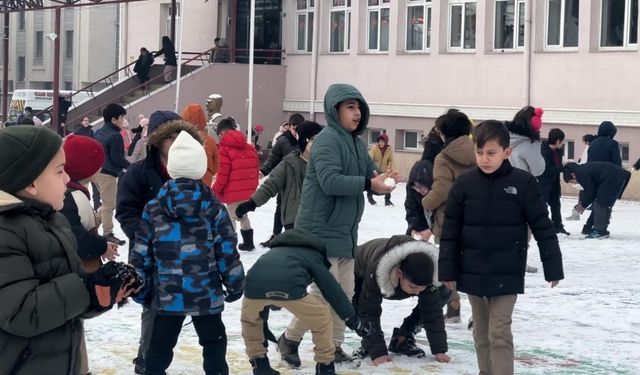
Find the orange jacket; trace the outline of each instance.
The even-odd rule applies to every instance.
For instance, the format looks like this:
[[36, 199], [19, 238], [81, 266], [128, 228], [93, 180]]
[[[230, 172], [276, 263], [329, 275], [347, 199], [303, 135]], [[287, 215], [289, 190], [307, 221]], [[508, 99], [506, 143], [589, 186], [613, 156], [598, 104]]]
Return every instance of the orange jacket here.
[[213, 177], [218, 171], [220, 163], [218, 147], [215, 139], [207, 134], [206, 127], [206, 116], [204, 111], [199, 104], [189, 104], [184, 110], [181, 115], [182, 119], [189, 122], [198, 128], [200, 134], [204, 141], [203, 145], [208, 158], [207, 171], [202, 179], [203, 183], [210, 187], [212, 186]]

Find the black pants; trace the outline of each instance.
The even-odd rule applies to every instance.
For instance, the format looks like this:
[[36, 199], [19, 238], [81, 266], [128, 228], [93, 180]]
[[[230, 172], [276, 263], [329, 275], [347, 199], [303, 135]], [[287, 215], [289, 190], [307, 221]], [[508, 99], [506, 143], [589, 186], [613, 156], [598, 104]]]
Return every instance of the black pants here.
[[548, 205], [551, 213], [551, 219], [553, 223], [556, 230], [563, 228], [560, 198], [561, 194], [560, 185], [554, 184], [551, 189], [546, 199]]
[[101, 199], [99, 190], [96, 184], [92, 182], [91, 181], [92, 192], [91, 196], [92, 196], [94, 210], [97, 210], [101, 205]]
[[[173, 351], [180, 333], [185, 316], [163, 315], [157, 314], [154, 320], [153, 329], [150, 346], [144, 357], [145, 365], [144, 375], [164, 375], [173, 358]], [[193, 316], [192, 320], [199, 339], [199, 343], [203, 348], [203, 367], [206, 375], [228, 375], [229, 371], [226, 359], [227, 338], [224, 325], [219, 314], [201, 316]]]
[[[391, 195], [392, 194], [388, 193], [384, 195], [385, 199], [385, 203], [390, 202], [390, 197]], [[367, 195], [368, 199], [373, 199], [373, 193], [369, 191], [368, 190]]]
[[273, 232], [271, 232], [275, 235], [277, 235], [282, 232], [283, 226], [281, 218], [281, 203], [282, 203], [280, 194], [278, 194], [276, 198], [276, 210], [274, 215]]

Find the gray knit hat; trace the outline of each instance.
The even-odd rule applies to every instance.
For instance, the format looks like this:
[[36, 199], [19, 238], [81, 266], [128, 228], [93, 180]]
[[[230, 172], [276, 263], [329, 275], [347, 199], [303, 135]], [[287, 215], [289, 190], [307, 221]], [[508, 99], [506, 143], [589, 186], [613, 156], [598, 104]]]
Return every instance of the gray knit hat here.
[[16, 125], [0, 130], [0, 190], [13, 194], [23, 189], [33, 182], [44, 170], [62, 146], [62, 139], [57, 133], [44, 127], [37, 127], [26, 125]]

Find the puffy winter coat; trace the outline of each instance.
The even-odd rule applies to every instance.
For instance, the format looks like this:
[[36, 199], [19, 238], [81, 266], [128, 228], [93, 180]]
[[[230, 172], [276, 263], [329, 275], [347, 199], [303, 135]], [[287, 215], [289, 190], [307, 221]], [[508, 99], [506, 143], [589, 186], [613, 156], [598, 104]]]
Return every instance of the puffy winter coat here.
[[424, 148], [423, 153], [421, 159], [430, 161], [433, 165], [435, 162], [435, 157], [442, 151], [444, 144], [442, 139], [436, 132], [432, 130], [427, 136], [426, 140], [424, 144]]
[[247, 143], [246, 137], [240, 132], [236, 130], [228, 130], [222, 137], [219, 144], [220, 160], [220, 167], [213, 188], [217, 198], [224, 203], [230, 203], [244, 201], [248, 200], [255, 191], [258, 185], [259, 173], [259, 161], [257, 153], [254, 147]]
[[259, 207], [265, 204], [270, 199], [280, 194], [282, 198], [281, 215], [282, 225], [287, 226], [294, 224], [300, 202], [302, 187], [306, 172], [306, 166], [307, 162], [302, 158], [299, 151], [295, 151], [286, 156], [270, 174], [268, 179], [262, 183], [258, 189], [251, 197], [252, 201]]
[[327, 258], [325, 245], [311, 234], [306, 231], [295, 228], [281, 234], [274, 239], [270, 250], [261, 256], [247, 273], [245, 294], [245, 298], [256, 299], [289, 300], [298, 300], [303, 298], [308, 294], [307, 288], [312, 282], [316, 283], [323, 296], [341, 319], [345, 320], [355, 315], [355, 311], [343, 290], [329, 271], [330, 264]]
[[509, 161], [513, 167], [527, 171], [535, 177], [542, 175], [545, 170], [545, 161], [541, 153], [541, 142], [537, 141], [531, 142], [530, 138], [516, 133], [510, 133], [510, 144], [512, 151]]
[[294, 151], [299, 151], [299, 146], [296, 137], [289, 131], [287, 131], [278, 137], [269, 156], [267, 160], [261, 168], [261, 173], [265, 176], [269, 174], [283, 159], [287, 155]]
[[[393, 166], [393, 151], [390, 146], [387, 145], [385, 152], [383, 153], [379, 146], [376, 144], [371, 148], [370, 152], [370, 156], [374, 162], [376, 166], [377, 171], [384, 174], [387, 170]], [[382, 135], [386, 137], [386, 134]], [[388, 143], [388, 137], [387, 140]]]
[[538, 182], [543, 199], [548, 202], [553, 190], [556, 194], [560, 194], [561, 190], [560, 179], [560, 173], [562, 172], [563, 164], [563, 154], [562, 150], [556, 149], [552, 149], [549, 145], [547, 141], [544, 141], [541, 146], [541, 152], [545, 162], [545, 166], [544, 173], [538, 177]]
[[631, 173], [620, 167], [607, 162], [589, 162], [586, 164], [576, 165], [576, 177], [577, 181], [583, 188], [580, 195], [580, 203], [583, 207], [587, 207], [596, 201], [600, 206], [608, 207], [613, 206], [616, 200], [620, 198], [626, 187], [631, 177]]
[[221, 313], [224, 307], [224, 288], [230, 294], [242, 293], [244, 289], [244, 270], [236, 249], [237, 237], [226, 208], [214, 198], [210, 189], [200, 181], [182, 178], [175, 180], [169, 180], [161, 189], [157, 197], [149, 202], [145, 207], [136, 236], [130, 262], [145, 280], [145, 286], [135, 299], [142, 304], [150, 302], [151, 308], [166, 314], [189, 315], [205, 315]]
[[540, 195], [536, 180], [531, 174], [512, 166], [506, 159], [500, 168], [492, 174], [486, 174], [477, 168], [459, 177], [452, 188], [446, 209], [446, 215], [440, 240], [439, 275], [441, 281], [457, 281], [458, 290], [475, 296], [486, 297], [524, 293], [524, 282], [528, 243], [528, 227], [530, 227], [538, 244], [546, 281], [563, 280], [562, 258], [554, 226], [549, 218], [545, 202]]
[[413, 189], [412, 185], [416, 182], [430, 188], [433, 182], [433, 171], [431, 162], [427, 160], [420, 160], [414, 164], [410, 172], [409, 178], [406, 185], [406, 195], [405, 202], [406, 220], [408, 224], [407, 234], [410, 234], [412, 230], [419, 231], [423, 231], [430, 228], [429, 227], [428, 223], [422, 203], [423, 196]]
[[590, 143], [588, 153], [588, 162], [599, 161], [606, 162], [610, 162], [619, 166], [622, 166], [622, 161], [618, 142], [614, 138], [617, 130], [614, 124], [608, 121], [605, 121], [600, 124], [596, 138]]
[[431, 229], [436, 239], [439, 240], [441, 233], [444, 217], [444, 213], [449, 193], [455, 181], [459, 176], [477, 165], [475, 155], [474, 146], [470, 137], [466, 136], [462, 136], [454, 140], [441, 151], [436, 157], [433, 169], [433, 183], [432, 188], [422, 201], [423, 208], [432, 213], [432, 225]]
[[198, 104], [189, 104], [181, 114], [182, 119], [191, 123], [196, 126], [202, 139], [204, 140], [203, 146], [207, 156], [207, 170], [202, 180], [207, 186], [211, 187], [213, 181], [213, 177], [218, 171], [220, 163], [218, 146], [214, 137], [208, 135], [206, 128], [206, 116], [202, 107]]
[[[367, 185], [366, 181], [373, 177], [374, 164], [367, 152], [367, 148], [358, 136], [366, 130], [369, 117], [369, 107], [359, 91], [352, 86], [344, 84], [333, 84], [328, 89], [324, 99], [324, 111], [328, 125], [316, 136], [307, 169], [302, 191], [302, 197], [294, 227], [307, 230], [320, 239], [326, 244], [329, 257], [339, 257], [352, 258], [357, 244], [358, 227], [364, 210], [364, 192]], [[338, 116], [337, 104], [348, 99], [357, 99], [360, 103], [361, 118], [356, 130], [351, 132], [342, 127]]]
[[34, 201], [23, 201], [0, 190], [0, 298], [1, 302], [0, 315], [0, 374], [30, 375], [41, 374], [79, 375], [79, 349], [82, 327], [80, 316], [90, 305], [90, 296], [83, 282], [78, 275], [81, 265], [76, 250], [76, 243], [67, 221], [63, 215], [54, 212], [51, 206]]
[[[436, 247], [423, 241], [415, 241], [407, 236], [394, 236], [390, 238], [382, 238], [369, 241], [359, 246], [356, 252], [354, 269], [356, 280], [356, 295], [354, 295], [354, 303], [357, 307], [358, 316], [365, 321], [371, 322], [373, 334], [363, 338], [362, 342], [372, 359], [388, 354], [383, 333], [380, 326], [383, 299], [392, 300], [402, 300], [413, 297], [402, 290], [396, 272], [401, 262], [408, 256], [415, 253], [423, 253], [428, 255], [433, 259], [435, 269], [438, 263], [438, 251]], [[446, 334], [442, 308], [446, 301], [441, 298], [441, 291], [436, 270], [434, 276], [434, 284], [428, 287], [418, 295], [417, 308], [420, 320], [419, 325], [425, 328], [432, 354], [444, 353], [448, 350]], [[445, 295], [450, 294], [445, 290]]]
[[125, 157], [125, 151], [123, 138], [120, 134], [121, 129], [110, 122], [108, 122], [96, 132], [95, 139], [101, 143], [104, 149], [106, 157], [105, 161], [102, 167], [101, 173], [110, 175], [116, 177], [120, 177], [123, 173], [123, 169], [128, 168], [130, 164]]

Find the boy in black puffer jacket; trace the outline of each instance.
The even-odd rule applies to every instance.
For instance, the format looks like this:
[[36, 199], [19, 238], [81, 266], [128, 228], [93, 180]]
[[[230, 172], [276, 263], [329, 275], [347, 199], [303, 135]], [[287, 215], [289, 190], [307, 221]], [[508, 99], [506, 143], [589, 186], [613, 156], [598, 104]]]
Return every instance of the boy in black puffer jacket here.
[[480, 373], [487, 374], [513, 374], [514, 364], [514, 350], [511, 329], [512, 316], [517, 295], [524, 293], [524, 282], [528, 243], [528, 226], [537, 241], [543, 265], [545, 278], [554, 288], [563, 277], [562, 258], [555, 229], [548, 215], [545, 202], [541, 197], [535, 177], [525, 171], [512, 167], [507, 159], [511, 153], [508, 129], [500, 121], [488, 120], [475, 127], [473, 135], [478, 167], [460, 176], [455, 182], [448, 199], [440, 245], [439, 262], [439, 277], [449, 289], [456, 287], [469, 295], [474, 321], [474, 340]]

